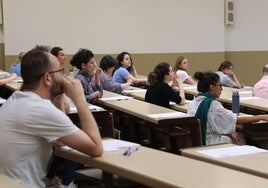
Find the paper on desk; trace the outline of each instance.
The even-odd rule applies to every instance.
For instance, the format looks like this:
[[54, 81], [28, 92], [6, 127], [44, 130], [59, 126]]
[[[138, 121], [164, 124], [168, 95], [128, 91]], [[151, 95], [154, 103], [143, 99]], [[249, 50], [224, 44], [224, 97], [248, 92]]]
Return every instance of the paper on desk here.
[[220, 158], [231, 157], [244, 155], [253, 154], [257, 153], [268, 152], [268, 150], [258, 148], [254, 146], [242, 145], [244, 146], [238, 146], [223, 148], [212, 149], [206, 150], [201, 150], [196, 152], [198, 152], [211, 157], [216, 158]]
[[197, 85], [193, 85], [195, 86], [184, 86], [184, 89], [197, 89]]
[[115, 97], [103, 97], [98, 100], [104, 101], [117, 100], [119, 101], [122, 100], [127, 100], [133, 97], [123, 96], [117, 96]]
[[149, 117], [157, 119], [164, 119], [169, 118], [184, 117], [188, 117], [190, 116], [182, 112], [169, 112], [171, 113], [166, 113], [152, 114], [148, 114]]
[[240, 101], [243, 100], [247, 100], [258, 99], [262, 99], [258, 97], [240, 97]]
[[132, 90], [128, 89], [123, 91], [125, 92], [123, 93], [132, 93], [145, 92], [148, 90], [144, 89], [130, 89]]
[[[137, 147], [141, 146], [140, 145], [140, 144], [130, 142], [121, 140], [113, 139], [104, 139], [106, 140], [102, 140], [103, 146], [104, 151], [115, 151], [120, 150], [120, 148]], [[68, 151], [74, 150], [74, 149], [68, 146], [62, 146], [63, 149], [70, 150]]]
[[[193, 100], [185, 100], [185, 104], [190, 104], [192, 101]], [[175, 105], [176, 105], [176, 103], [172, 101], [170, 101], [169, 104], [170, 106]]]
[[[104, 109], [98, 106], [93, 105], [89, 105], [88, 108], [92, 111], [97, 111], [102, 110]], [[77, 109], [76, 106], [71, 106], [70, 109], [69, 113], [77, 113]]]
[[4, 104], [6, 101], [6, 99], [0, 98], [0, 104]]
[[104, 151], [116, 151], [120, 149], [120, 148], [133, 147], [137, 147], [141, 146], [139, 144], [126, 141], [113, 139], [107, 139], [106, 141], [106, 139], [102, 141], [103, 145]]
[[252, 91], [248, 90], [250, 91], [239, 91], [239, 94], [252, 94]]

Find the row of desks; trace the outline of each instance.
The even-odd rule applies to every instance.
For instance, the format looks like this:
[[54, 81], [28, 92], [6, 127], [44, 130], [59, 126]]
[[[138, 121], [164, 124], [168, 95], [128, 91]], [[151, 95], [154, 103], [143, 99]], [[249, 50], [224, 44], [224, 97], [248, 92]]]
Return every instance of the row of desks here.
[[[151, 140], [152, 147], [156, 148], [157, 139], [166, 139], [165, 145], [168, 151], [170, 151], [174, 153], [178, 153], [178, 149], [184, 147], [200, 146], [202, 142], [201, 139], [200, 126], [199, 122], [196, 117], [192, 117], [184, 113], [173, 110], [132, 98], [127, 98], [124, 96], [113, 93], [112, 92], [104, 91], [103, 98], [99, 100], [99, 105], [104, 107], [104, 108], [113, 112], [114, 116], [119, 115], [117, 116], [122, 117], [126, 114], [129, 118], [129, 121], [120, 124], [126, 124], [126, 128], [130, 129], [132, 123], [135, 130], [130, 133], [131, 134], [128, 138], [135, 134], [139, 136], [142, 134], [140, 130], [143, 128], [147, 129], [149, 132], [148, 140]], [[141, 143], [138, 137], [134, 137], [131, 141]], [[180, 139], [178, 135], [181, 135]], [[180, 144], [176, 143], [180, 142]]]
[[[259, 166], [250, 166], [251, 172], [237, 169], [236, 170], [224, 167], [220, 165], [211, 164], [175, 155], [141, 146], [139, 151], [128, 157], [122, 155], [125, 149], [115, 152], [106, 152], [105, 150], [103, 157], [92, 158], [79, 152], [72, 150], [67, 150], [63, 148], [57, 150], [56, 154], [60, 156], [74, 160], [103, 170], [138, 182], [153, 187], [235, 187], [251, 187], [255, 186], [260, 187], [265, 187], [268, 183], [267, 178], [268, 170], [264, 168], [259, 168]], [[148, 125], [154, 127], [168, 125], [172, 122], [177, 124], [180, 121], [191, 117], [170, 117], [167, 119], [160, 116], [149, 116], [149, 115], [174, 113], [173, 110], [160, 107], [146, 103], [145, 102], [132, 99], [126, 100], [104, 100], [99, 102], [104, 106], [112, 109], [113, 108], [119, 111], [130, 114], [149, 123]], [[262, 158], [248, 157], [250, 161], [259, 160], [259, 163], [262, 159], [264, 164], [267, 159], [267, 154]], [[114, 94], [105, 92], [103, 97], [117, 97]], [[256, 172], [256, 170], [262, 172]]]
[[266, 187], [268, 184], [268, 169], [267, 165], [261, 166], [261, 163], [265, 164], [268, 157], [268, 153], [244, 156], [233, 157], [232, 159], [224, 159], [228, 164], [230, 160], [230, 164], [238, 162], [236, 166], [243, 165], [244, 167], [247, 160], [252, 163], [243, 169], [236, 169], [223, 165], [208, 163], [201, 160], [197, 160], [156, 150], [146, 147], [140, 146], [139, 150], [130, 156], [125, 156], [123, 155], [125, 148], [114, 152], [105, 151], [102, 157], [92, 158], [77, 151], [61, 148], [56, 150], [56, 155], [66, 158], [78, 161], [79, 162], [118, 175], [151, 187], [232, 187], [236, 188], [241, 187], [245, 188], [250, 187]]

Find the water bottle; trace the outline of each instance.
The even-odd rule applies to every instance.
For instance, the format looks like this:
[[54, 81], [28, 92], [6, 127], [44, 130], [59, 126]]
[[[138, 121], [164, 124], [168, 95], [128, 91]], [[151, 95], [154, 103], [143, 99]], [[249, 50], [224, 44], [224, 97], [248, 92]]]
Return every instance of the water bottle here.
[[240, 110], [240, 100], [239, 93], [236, 89], [234, 92], [233, 90], [232, 99], [232, 112], [238, 114], [239, 114]]
[[69, 71], [69, 75], [73, 77], [74, 77], [74, 73], [73, 68], [70, 68]]

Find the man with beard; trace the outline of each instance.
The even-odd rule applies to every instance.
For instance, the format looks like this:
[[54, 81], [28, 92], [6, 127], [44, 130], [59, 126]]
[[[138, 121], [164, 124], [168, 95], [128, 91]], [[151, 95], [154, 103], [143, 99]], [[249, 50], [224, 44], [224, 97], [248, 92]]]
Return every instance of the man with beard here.
[[[100, 133], [94, 118], [88, 108], [80, 81], [68, 76], [64, 75], [64, 70], [60, 68], [60, 64], [56, 58], [44, 47], [38, 46], [26, 53], [21, 62], [21, 71], [24, 82], [20, 91], [15, 91], [7, 101], [0, 109], [0, 118], [1, 122], [0, 131], [0, 173], [8, 176], [29, 187], [45, 187], [45, 183], [41, 180], [46, 176], [46, 168], [52, 152], [52, 147], [56, 140], [64, 144], [93, 157], [102, 155], [103, 150]], [[81, 129], [77, 128], [61, 109], [64, 109], [64, 101], [63, 92], [73, 101], [77, 108], [81, 124]]]

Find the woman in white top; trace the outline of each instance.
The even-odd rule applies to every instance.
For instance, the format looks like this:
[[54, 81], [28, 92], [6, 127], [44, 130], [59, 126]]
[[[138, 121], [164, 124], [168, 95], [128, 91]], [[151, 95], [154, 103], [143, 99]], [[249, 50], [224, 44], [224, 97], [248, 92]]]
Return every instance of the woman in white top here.
[[174, 68], [174, 72], [179, 76], [183, 83], [189, 84], [192, 85], [196, 83], [194, 81], [187, 72], [189, 65], [188, 60], [183, 56], [179, 56], [176, 61], [175, 64]]
[[220, 78], [216, 73], [212, 72], [204, 72], [206, 73], [198, 72], [194, 73], [194, 77], [198, 82], [197, 88], [199, 93], [194, 99], [190, 105], [187, 113], [200, 119], [201, 125], [203, 144], [206, 145], [210, 145], [222, 143], [228, 143], [232, 142], [236, 143], [240, 143], [240, 139], [235, 132], [236, 128], [236, 124], [240, 124], [260, 121], [261, 120], [268, 121], [268, 115], [244, 116], [240, 117], [230, 111], [232, 110], [225, 109], [219, 101], [215, 100], [217, 98], [221, 95], [222, 87], [221, 83]]

